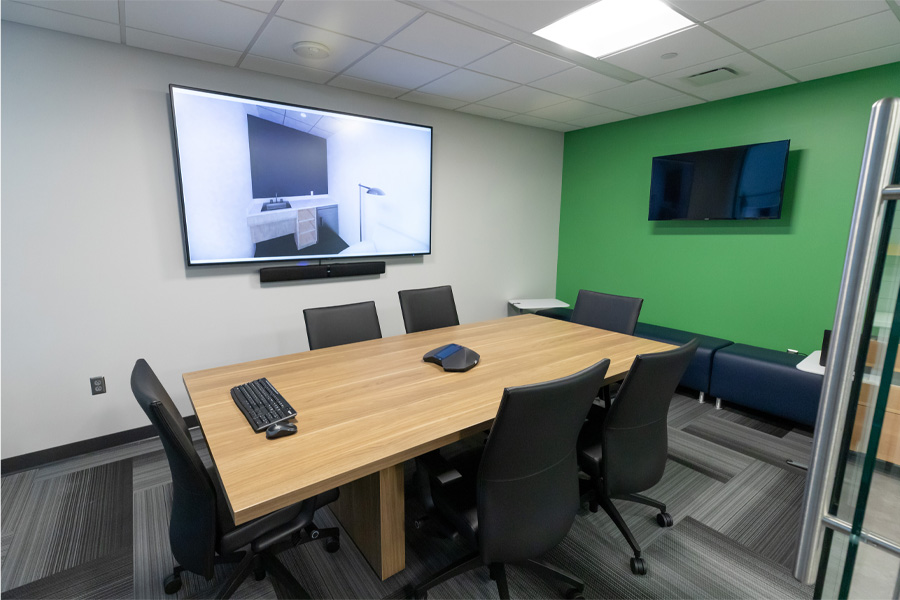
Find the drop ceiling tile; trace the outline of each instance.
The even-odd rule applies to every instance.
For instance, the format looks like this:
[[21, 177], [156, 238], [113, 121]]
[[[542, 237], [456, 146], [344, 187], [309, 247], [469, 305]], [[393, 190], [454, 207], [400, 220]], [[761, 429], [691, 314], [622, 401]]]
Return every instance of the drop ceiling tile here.
[[495, 108], [521, 113], [529, 112], [565, 101], [567, 97], [525, 86], [521, 86], [480, 101], [480, 104]]
[[[678, 70], [719, 58], [739, 53], [741, 49], [702, 27], [696, 26], [605, 58], [602, 60], [646, 77], [653, 77], [664, 73]], [[668, 53], [677, 53], [675, 57], [667, 59], [661, 57]]]
[[526, 114], [521, 114], [505, 119], [507, 121], [539, 128], [560, 131], [569, 131], [577, 128], [576, 126], [541, 118]]
[[623, 112], [610, 110], [604, 113], [583, 118], [572, 121], [571, 124], [581, 127], [591, 127], [619, 121], [634, 118], [634, 115], [628, 114]]
[[626, 82], [577, 66], [572, 68], [530, 83], [529, 86], [574, 98], [578, 98], [626, 84]]
[[419, 91], [410, 91], [397, 99], [407, 101], [433, 106], [450, 110], [454, 110], [466, 104], [466, 102], [453, 99], [442, 96], [424, 93]]
[[836, 25], [840, 23], [886, 10], [885, 0], [829, 0], [825, 2], [818, 0], [766, 0], [707, 22], [709, 26], [746, 48], [753, 49]]
[[[340, 72], [372, 50], [375, 46], [367, 42], [274, 16], [250, 50], [250, 54], [325, 71]], [[331, 53], [329, 57], [322, 59], [301, 58], [293, 52], [293, 44], [302, 41], [312, 41], [326, 45]]]
[[6, 12], [8, 5], [22, 3], [45, 9], [116, 24], [119, 24], [119, 8], [117, 2], [100, 2], [89, 0], [16, 0], [15, 2], [3, 1], [3, 18], [7, 19]]
[[345, 71], [345, 75], [409, 89], [413, 89], [439, 78], [456, 69], [453, 66], [384, 47], [380, 47], [365, 57]]
[[573, 67], [573, 63], [561, 60], [516, 44], [511, 44], [491, 54], [468, 65], [468, 69], [524, 84], [537, 80]]
[[323, 29], [376, 43], [380, 43], [421, 13], [419, 9], [391, 0], [290, 0], [283, 3], [276, 12], [278, 16], [297, 21]]
[[[740, 54], [669, 73], [654, 78], [654, 80], [706, 100], [716, 100], [794, 83], [794, 80], [747, 53]], [[735, 78], [708, 85], [699, 86], [686, 79], [690, 76], [719, 68], [731, 68], [740, 75]]]
[[240, 65], [241, 68], [299, 80], [322, 84], [330, 80], [336, 73], [312, 68], [301, 65], [288, 63], [258, 56], [249, 55], [244, 58]]
[[596, 0], [461, 0], [454, 3], [479, 15], [528, 33], [532, 33], [589, 4]]
[[408, 90], [403, 88], [356, 78], [343, 75], [339, 75], [330, 81], [328, 85], [334, 86], [339, 88], [352, 90], [371, 94], [393, 98], [397, 98]]
[[594, 104], [577, 100], [568, 100], [563, 102], [530, 112], [529, 114], [540, 118], [564, 122], [571, 122], [577, 119], [583, 118], [607, 112], [610, 110]]
[[789, 74], [803, 81], [825, 77], [900, 61], [900, 43], [873, 50], [797, 68], [789, 71]]
[[668, 0], [668, 3], [679, 9], [685, 14], [696, 21], [703, 22], [711, 19], [734, 11], [759, 1], [760, 0]]
[[163, 35], [138, 29], [126, 28], [126, 42], [128, 46], [170, 54], [223, 65], [235, 66], [242, 53], [238, 51]]
[[263, 13], [224, 2], [210, 2], [202, 0], [181, 0], [177, 2], [159, 2], [151, 0], [131, 0], [125, 4], [125, 19], [128, 27], [200, 43], [243, 52], [256, 34], [266, 17]]
[[436, 60], [459, 66], [467, 64], [508, 44], [508, 41], [481, 31], [432, 14], [427, 13], [385, 42], [386, 46]]
[[884, 12], [759, 48], [755, 49], [756, 54], [783, 70], [788, 70], [896, 44], [900, 37], [900, 22], [890, 10]]
[[120, 42], [121, 35], [119, 25], [90, 18], [42, 8], [28, 4], [4, 0], [2, 4], [2, 18], [9, 21], [85, 37], [116, 43]]
[[470, 104], [459, 109], [458, 112], [463, 112], [479, 116], [495, 119], [505, 119], [516, 115], [517, 113], [512, 111], [508, 111], [476, 104]]
[[600, 105], [604, 107], [633, 113], [633, 107], [640, 105], [681, 96], [681, 92], [669, 88], [649, 80], [642, 80], [582, 98], [585, 101]]
[[277, 0], [222, 0], [232, 4], [236, 4], [242, 6], [268, 14], [274, 8], [277, 3]]
[[514, 88], [519, 86], [514, 83], [463, 69], [459, 69], [435, 81], [423, 86], [418, 90], [426, 93], [443, 96], [467, 102], [475, 102], [483, 99]]

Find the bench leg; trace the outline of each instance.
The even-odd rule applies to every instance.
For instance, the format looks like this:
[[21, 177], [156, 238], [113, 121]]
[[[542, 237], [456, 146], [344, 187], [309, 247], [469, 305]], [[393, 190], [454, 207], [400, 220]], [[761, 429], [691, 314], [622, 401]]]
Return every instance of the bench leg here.
[[716, 410], [721, 410], [722, 408], [722, 399], [720, 398], [716, 398], [716, 405], [715, 403]]
[[699, 394], [699, 403], [702, 404], [704, 403], [705, 399], [705, 393], [702, 391], [700, 391]]

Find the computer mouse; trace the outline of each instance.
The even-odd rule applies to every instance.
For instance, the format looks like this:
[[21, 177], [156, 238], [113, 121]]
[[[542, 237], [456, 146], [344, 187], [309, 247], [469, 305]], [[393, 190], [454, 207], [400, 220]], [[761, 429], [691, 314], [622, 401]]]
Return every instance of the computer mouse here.
[[287, 422], [281, 422], [270, 425], [267, 429], [266, 434], [267, 439], [273, 439], [293, 434], [297, 432], [297, 427], [295, 424]]

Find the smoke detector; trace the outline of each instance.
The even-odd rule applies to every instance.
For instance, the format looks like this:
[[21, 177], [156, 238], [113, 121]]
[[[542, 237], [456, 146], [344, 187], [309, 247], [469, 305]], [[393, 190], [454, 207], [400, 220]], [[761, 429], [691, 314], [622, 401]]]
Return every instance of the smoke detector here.
[[302, 58], [313, 59], [322, 59], [327, 58], [330, 54], [329, 48], [323, 44], [309, 41], [302, 41], [294, 44], [293, 47], [293, 51]]

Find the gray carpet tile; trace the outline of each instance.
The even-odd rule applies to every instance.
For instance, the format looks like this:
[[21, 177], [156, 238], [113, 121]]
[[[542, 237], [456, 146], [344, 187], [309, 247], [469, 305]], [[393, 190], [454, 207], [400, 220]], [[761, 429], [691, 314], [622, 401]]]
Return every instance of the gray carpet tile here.
[[727, 405], [722, 409], [713, 412], [713, 416], [762, 432], [775, 437], [783, 437], [793, 429], [792, 425], [786, 422], [769, 419], [762, 419], [758, 415], [743, 411], [739, 406]]
[[806, 464], [808, 462], [811, 449], [811, 439], [805, 439], [794, 436], [780, 438], [752, 428], [717, 417], [713, 414], [705, 414], [684, 428], [683, 431], [776, 466], [799, 473], [806, 474], [805, 470], [795, 468], [787, 464], [788, 460]]
[[800, 524], [800, 512], [805, 482], [804, 476], [760, 462], [756, 462], [736, 477], [715, 494], [706, 496], [692, 514], [694, 518], [768, 559], [791, 568], [795, 557]]
[[123, 460], [51, 477], [37, 475], [28, 497], [29, 513], [22, 520], [11, 542], [3, 565], [2, 591], [21, 586], [47, 576], [108, 555], [130, 550], [132, 542], [131, 485], [131, 460]]
[[2, 554], [0, 554], [0, 561], [5, 562], [8, 549], [13, 540], [23, 518], [29, 512], [28, 501], [36, 472], [36, 470], [30, 470], [3, 477], [0, 487], [0, 508], [2, 512], [0, 519], [2, 523]]
[[22, 586], [3, 592], [3, 598], [13, 599], [22, 598], [77, 599], [119, 599], [129, 597], [133, 594], [133, 583], [132, 576], [133, 570], [132, 557], [127, 553], [112, 554], [51, 575]]
[[670, 427], [668, 433], [668, 452], [669, 458], [687, 466], [716, 480], [724, 483], [749, 466], [754, 461], [749, 456], [714, 443], [698, 436]]
[[661, 536], [653, 548], [655, 567], [660, 576], [656, 581], [662, 581], [666, 587], [652, 597], [683, 598], [812, 598], [813, 586], [805, 586], [793, 578], [790, 569], [773, 561], [762, 559], [755, 553], [739, 543], [692, 518], [688, 518], [675, 525], [671, 535]]
[[680, 429], [708, 412], [715, 410], [714, 405], [707, 402], [701, 404], [697, 399], [680, 394], [676, 394], [671, 401], [668, 414], [668, 424], [670, 428]]

